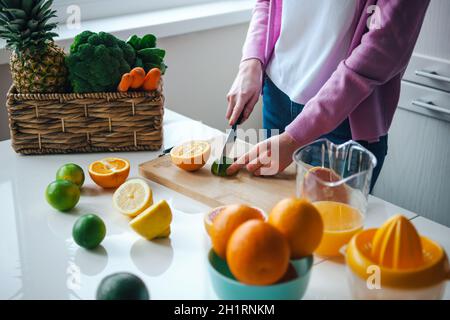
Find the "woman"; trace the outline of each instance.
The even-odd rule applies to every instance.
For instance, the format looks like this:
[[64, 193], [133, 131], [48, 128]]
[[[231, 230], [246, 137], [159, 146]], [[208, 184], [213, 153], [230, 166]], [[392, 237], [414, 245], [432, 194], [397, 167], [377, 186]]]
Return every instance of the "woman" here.
[[[230, 175], [245, 166], [255, 175], [274, 174], [284, 170], [292, 161], [292, 155], [295, 150], [321, 137], [325, 137], [338, 144], [352, 139], [359, 142], [377, 157], [378, 163], [373, 175], [372, 188], [378, 177], [387, 152], [387, 135], [399, 98], [401, 79], [411, 56], [428, 6], [429, 0], [272, 0], [257, 0], [243, 50], [243, 55], [238, 74], [227, 97], [228, 105], [226, 116], [230, 124], [234, 124], [242, 113], [242, 122], [249, 118], [262, 90], [263, 98], [263, 125], [265, 129], [279, 129], [280, 133], [260, 143], [239, 159], [227, 170]], [[279, 146], [279, 157], [272, 157], [270, 147], [275, 144]]]

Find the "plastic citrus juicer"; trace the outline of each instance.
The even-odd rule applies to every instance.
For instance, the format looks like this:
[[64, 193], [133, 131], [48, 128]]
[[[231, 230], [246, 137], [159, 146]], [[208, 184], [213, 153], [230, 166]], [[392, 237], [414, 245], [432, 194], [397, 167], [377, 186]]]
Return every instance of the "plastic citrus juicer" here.
[[354, 297], [358, 299], [438, 299], [442, 298], [445, 288], [445, 282], [449, 277], [449, 269], [448, 260], [445, 252], [439, 244], [423, 236], [419, 235], [414, 226], [408, 219], [401, 215], [397, 215], [387, 220], [379, 229], [371, 229], [365, 230], [353, 237], [346, 249], [346, 258], [350, 288]]
[[376, 158], [372, 153], [354, 141], [349, 141], [341, 145], [336, 145], [326, 139], [321, 139], [299, 149], [294, 153], [293, 158], [297, 167], [297, 196], [305, 198], [312, 202], [317, 208], [322, 216], [324, 224], [324, 233], [320, 244], [315, 253], [324, 256], [339, 256], [341, 247], [347, 244], [356, 233], [362, 230], [367, 207], [373, 169], [376, 165]]

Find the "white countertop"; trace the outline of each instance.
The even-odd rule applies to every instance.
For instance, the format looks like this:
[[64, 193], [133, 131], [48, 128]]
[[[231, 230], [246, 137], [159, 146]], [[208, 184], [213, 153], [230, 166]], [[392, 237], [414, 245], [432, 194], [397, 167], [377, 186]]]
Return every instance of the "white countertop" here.
[[[203, 226], [203, 213], [209, 210], [206, 206], [155, 183], [149, 181], [156, 199], [167, 199], [174, 213], [171, 238], [150, 242], [142, 239], [129, 228], [127, 219], [112, 208], [112, 192], [103, 190], [95, 185], [87, 175], [80, 202], [70, 213], [61, 213], [48, 206], [44, 196], [45, 187], [53, 180], [57, 168], [64, 163], [74, 162], [86, 169], [90, 162], [112, 154], [87, 154], [28, 156], [17, 155], [12, 149], [9, 141], [2, 141], [0, 147], [0, 210], [2, 221], [0, 225], [0, 299], [93, 299], [98, 284], [104, 276], [120, 271], [128, 271], [140, 276], [146, 283], [152, 299], [217, 299], [211, 286], [207, 272], [206, 257], [210, 244]], [[345, 268], [342, 261], [316, 259], [309, 286], [304, 299], [349, 299], [350, 295], [345, 276]], [[450, 253], [450, 229], [377, 198], [371, 196], [366, 222], [367, 227], [379, 226], [389, 216], [400, 213], [413, 220], [420, 233], [437, 241]], [[189, 139], [207, 139], [217, 135], [219, 131], [166, 109], [164, 124], [165, 148]], [[99, 248], [92, 252], [76, 246], [71, 236], [72, 225], [79, 216], [86, 213], [97, 213], [106, 223], [107, 235]], [[114, 153], [114, 155], [130, 160], [131, 166], [130, 177], [138, 176], [138, 165], [158, 156], [160, 152]], [[445, 298], [450, 300], [450, 285], [446, 286]]]

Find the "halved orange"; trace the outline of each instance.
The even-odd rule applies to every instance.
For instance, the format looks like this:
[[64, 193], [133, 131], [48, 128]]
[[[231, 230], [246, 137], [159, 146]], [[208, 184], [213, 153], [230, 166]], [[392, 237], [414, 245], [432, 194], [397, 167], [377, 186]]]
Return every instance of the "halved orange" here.
[[126, 181], [129, 174], [130, 169], [130, 165], [128, 160], [117, 158], [110, 157], [112, 158], [105, 158], [94, 162], [90, 164], [89, 169], [89, 174], [93, 181], [98, 185], [104, 188], [116, 188]]
[[336, 183], [342, 180], [341, 176], [331, 169], [322, 167], [312, 167], [305, 175], [302, 187], [302, 196], [312, 202], [321, 201], [331, 201], [343, 203], [348, 203], [349, 199], [349, 192], [346, 187], [345, 183], [335, 185], [335, 186], [328, 184]]
[[180, 168], [187, 171], [194, 171], [198, 170], [204, 166], [208, 160], [210, 155], [211, 148], [209, 143], [205, 141], [190, 141], [183, 144], [172, 149], [170, 153], [171, 158], [172, 162]]

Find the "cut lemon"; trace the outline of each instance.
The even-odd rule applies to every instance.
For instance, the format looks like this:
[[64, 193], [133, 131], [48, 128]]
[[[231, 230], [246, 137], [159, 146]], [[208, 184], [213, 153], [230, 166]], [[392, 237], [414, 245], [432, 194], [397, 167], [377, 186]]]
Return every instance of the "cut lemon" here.
[[144, 180], [138, 179], [131, 179], [122, 184], [115, 192], [113, 196], [113, 203], [117, 210], [124, 214], [129, 216], [134, 217], [139, 214], [152, 205], [153, 201], [152, 191], [148, 185]]
[[140, 235], [149, 240], [157, 238], [168, 237], [170, 234], [170, 224], [172, 220], [172, 213], [170, 208], [168, 204], [164, 199], [148, 208], [143, 212], [136, 217], [130, 222], [130, 226]]
[[211, 148], [209, 143], [205, 141], [190, 141], [172, 149], [170, 153], [172, 162], [180, 168], [187, 171], [194, 171], [198, 170], [204, 166], [208, 160], [210, 155]]
[[101, 160], [96, 161], [90, 164], [89, 169], [89, 174], [93, 181], [98, 185], [104, 188], [115, 188], [119, 186], [126, 181], [129, 174], [130, 169], [130, 165], [128, 161], [124, 159], [116, 158], [106, 158]]

